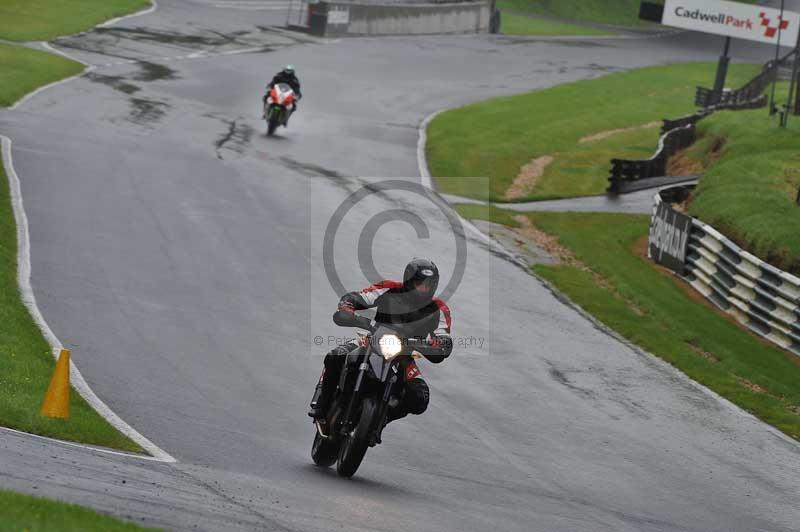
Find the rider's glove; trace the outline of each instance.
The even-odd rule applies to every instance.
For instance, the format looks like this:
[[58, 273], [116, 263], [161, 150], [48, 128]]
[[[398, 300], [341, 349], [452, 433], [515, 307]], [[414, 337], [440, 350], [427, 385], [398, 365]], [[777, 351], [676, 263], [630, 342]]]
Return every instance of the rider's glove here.
[[338, 311], [347, 313], [353, 315], [355, 315], [356, 310], [354, 306], [351, 302], [340, 302], [338, 306]]

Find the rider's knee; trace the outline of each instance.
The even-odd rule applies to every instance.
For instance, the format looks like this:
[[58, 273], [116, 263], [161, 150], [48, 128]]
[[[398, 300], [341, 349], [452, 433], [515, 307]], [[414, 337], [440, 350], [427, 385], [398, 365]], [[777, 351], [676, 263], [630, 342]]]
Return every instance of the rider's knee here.
[[324, 361], [325, 368], [341, 368], [345, 361], [347, 355], [353, 347], [349, 344], [336, 347], [326, 354]]
[[409, 414], [419, 415], [425, 412], [429, 403], [429, 389], [427, 384], [424, 380], [417, 378], [406, 383], [405, 407]]

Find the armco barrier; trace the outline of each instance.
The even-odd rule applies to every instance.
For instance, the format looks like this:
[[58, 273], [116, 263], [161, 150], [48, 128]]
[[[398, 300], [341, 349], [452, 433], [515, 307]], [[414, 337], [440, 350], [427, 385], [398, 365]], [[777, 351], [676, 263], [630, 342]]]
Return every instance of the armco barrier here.
[[687, 125], [673, 129], [663, 134], [660, 139], [657, 150], [651, 158], [644, 160], [611, 159], [612, 165], [610, 183], [607, 191], [612, 194], [624, 193], [625, 183], [649, 178], [666, 176], [668, 159], [679, 151], [689, 146], [695, 141], [696, 129], [694, 123], [688, 123]]
[[[686, 247], [684, 279], [719, 308], [753, 331], [779, 346], [800, 356], [800, 279], [768, 264], [742, 249], [712, 227], [692, 217], [691, 228]], [[672, 192], [668, 189], [656, 195], [654, 199], [653, 224], [656, 224], [656, 212], [663, 199]]]
[[318, 2], [309, 4], [308, 31], [315, 35], [332, 37], [352, 35], [397, 35], [474, 33], [489, 32], [492, 19], [491, 7], [488, 1], [472, 1], [455, 2], [435, 2], [410, 4], [393, 2], [367, 3], [338, 1], [334, 2]]
[[[767, 105], [767, 98], [765, 94], [754, 99], [741, 102], [730, 101], [702, 109], [696, 113], [673, 120], [664, 119], [661, 130], [662, 135], [655, 155], [649, 159], [643, 160], [611, 159], [612, 167], [607, 190], [608, 194], [620, 194], [649, 187], [649, 185], [658, 186], [666, 184], [670, 181], [675, 182], [683, 180], [690, 176], [678, 176], [671, 178], [666, 177], [668, 159], [680, 150], [688, 147], [693, 143], [696, 137], [696, 123], [718, 110], [741, 110], [759, 108]], [[636, 183], [636, 181], [650, 180], [646, 183]]]
[[790, 68], [797, 50], [793, 50], [777, 61], [769, 61], [763, 67], [761, 72], [741, 88], [732, 91], [728, 90], [721, 93], [716, 93], [711, 89], [703, 87], [697, 87], [695, 98], [695, 106], [705, 108], [720, 104], [740, 104], [754, 100], [763, 93], [773, 80], [780, 76], [783, 69]]
[[667, 119], [663, 119], [663, 122], [661, 130], [662, 135], [667, 133], [675, 129], [684, 127], [688, 125], [696, 125], [701, 120], [711, 114], [713, 111], [709, 109], [705, 109], [696, 113], [673, 120]]

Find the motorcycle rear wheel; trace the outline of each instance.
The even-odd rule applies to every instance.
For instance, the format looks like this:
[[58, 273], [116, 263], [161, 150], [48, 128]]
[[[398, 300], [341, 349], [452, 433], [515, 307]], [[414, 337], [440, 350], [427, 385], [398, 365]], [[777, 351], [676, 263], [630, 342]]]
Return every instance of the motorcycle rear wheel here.
[[378, 411], [378, 407], [375, 400], [370, 397], [366, 397], [362, 402], [359, 421], [355, 428], [345, 439], [340, 447], [337, 465], [337, 472], [341, 477], [350, 478], [355, 474], [363, 459], [369, 444], [371, 435], [375, 422], [376, 415]]

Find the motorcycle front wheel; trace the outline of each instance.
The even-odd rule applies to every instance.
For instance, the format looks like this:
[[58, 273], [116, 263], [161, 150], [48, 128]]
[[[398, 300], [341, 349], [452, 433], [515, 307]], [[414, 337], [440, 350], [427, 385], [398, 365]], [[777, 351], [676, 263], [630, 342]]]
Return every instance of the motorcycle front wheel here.
[[363, 459], [369, 444], [371, 434], [375, 423], [375, 419], [378, 412], [378, 408], [375, 400], [370, 397], [366, 397], [362, 402], [361, 413], [359, 417], [359, 422], [351, 433], [347, 435], [340, 448], [337, 466], [337, 472], [340, 476], [348, 478], [353, 476], [359, 467]]
[[336, 462], [339, 449], [339, 445], [332, 438], [325, 438], [320, 435], [319, 431], [317, 429], [312, 447], [311, 456], [315, 464], [321, 467], [328, 467], [332, 465]]
[[279, 125], [280, 121], [276, 115], [279, 113], [273, 113], [268, 120], [267, 125], [267, 135], [272, 136]]
[[279, 105], [271, 104], [267, 112], [267, 135], [272, 136], [277, 128], [280, 126], [283, 120], [283, 114], [282, 110]]

